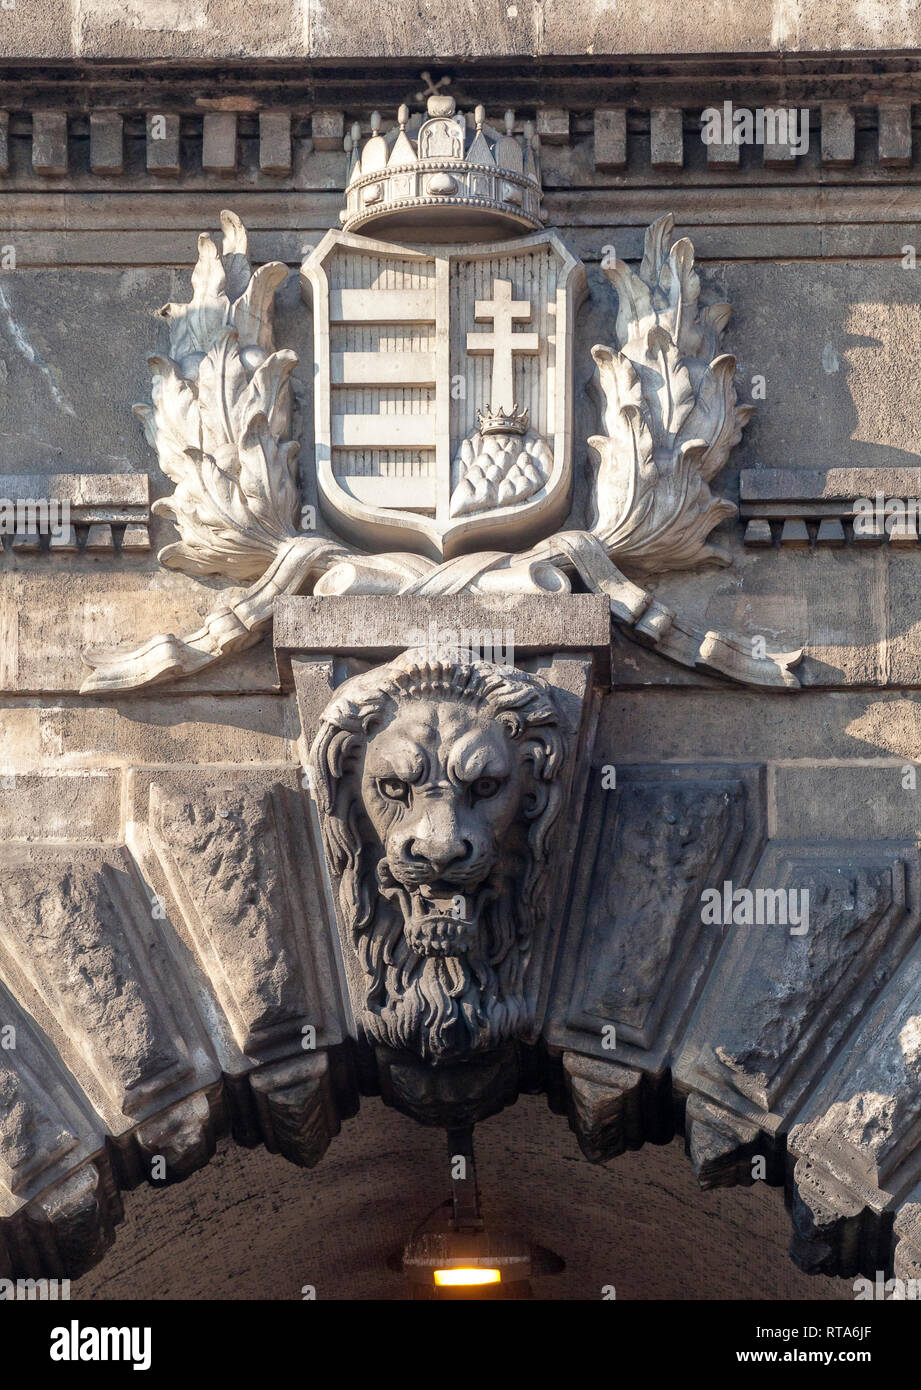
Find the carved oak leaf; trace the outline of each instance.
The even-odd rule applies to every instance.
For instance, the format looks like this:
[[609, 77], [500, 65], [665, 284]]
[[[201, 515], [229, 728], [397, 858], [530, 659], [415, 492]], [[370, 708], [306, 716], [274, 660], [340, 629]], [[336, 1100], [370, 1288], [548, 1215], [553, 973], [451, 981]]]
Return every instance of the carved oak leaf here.
[[272, 306], [274, 294], [287, 275], [287, 267], [279, 262], [265, 264], [253, 274], [248, 258], [247, 234], [241, 220], [232, 212], [224, 210], [220, 217], [223, 235], [221, 251], [206, 232], [198, 237], [198, 260], [191, 277], [193, 294], [189, 303], [168, 303], [158, 313], [169, 322], [171, 353], [186, 369], [185, 375], [191, 375], [196, 363], [185, 360], [208, 353], [224, 327], [235, 326], [243, 343], [261, 349], [265, 355], [273, 348]]
[[288, 349], [274, 353], [271, 310], [274, 293], [288, 271], [277, 262], [250, 273], [245, 230], [235, 214], [224, 212], [221, 219], [224, 235], [222, 254], [209, 236], [199, 238], [199, 260], [192, 277], [193, 295], [189, 304], [168, 304], [161, 312], [170, 324], [171, 357], [151, 357], [153, 407], [135, 407], [163, 470], [177, 486], [171, 497], [156, 502], [152, 511], [175, 522], [181, 540], [164, 548], [158, 557], [164, 565], [194, 574], [219, 574], [239, 580], [258, 579], [277, 555], [280, 543], [297, 535], [298, 495], [296, 475], [297, 443], [286, 438], [291, 426], [290, 376], [298, 360]]
[[604, 269], [618, 293], [617, 334], [620, 350], [599, 346], [593, 349], [597, 388], [603, 400], [602, 433], [587, 441], [598, 457], [592, 530], [613, 558], [642, 573], [658, 573], [708, 563], [728, 563], [727, 554], [705, 540], [714, 527], [737, 510], [728, 500], [713, 495], [707, 485], [725, 463], [753, 409], [737, 405], [734, 381], [735, 359], [717, 349], [731, 311], [727, 304], [699, 307], [700, 281], [694, 269], [694, 249], [687, 238], [668, 246], [674, 220], [669, 214], [648, 228], [639, 276], [618, 260]]

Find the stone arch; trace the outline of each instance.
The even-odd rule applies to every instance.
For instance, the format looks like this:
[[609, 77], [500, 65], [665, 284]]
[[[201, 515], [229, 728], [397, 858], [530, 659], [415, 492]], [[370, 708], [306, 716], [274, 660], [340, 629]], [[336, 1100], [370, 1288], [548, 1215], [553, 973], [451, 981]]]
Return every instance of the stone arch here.
[[[75, 1274], [103, 1257], [122, 1215], [121, 1193], [140, 1184], [179, 1182], [208, 1162], [222, 1133], [312, 1167], [366, 1093], [431, 1126], [478, 1122], [529, 1092], [543, 1092], [595, 1163], [680, 1133], [702, 1186], [748, 1185], [757, 1176], [785, 1190], [793, 1218], [793, 1256], [803, 1268], [846, 1277], [882, 1270], [916, 1278], [919, 1259], [917, 1134], [919, 1033], [917, 845], [909, 842], [764, 844], [760, 768], [712, 764], [705, 767], [633, 767], [624, 774], [615, 797], [601, 800], [601, 776], [587, 775], [574, 890], [566, 911], [566, 939], [539, 1037], [441, 1068], [357, 1040], [301, 767], [134, 768], [128, 778], [130, 842], [6, 844], [0, 856], [0, 1269], [7, 1276]], [[800, 938], [733, 920], [708, 933], [697, 910], [701, 883], [721, 880], [812, 885], [810, 930]]]
[[[223, 1140], [208, 1166], [166, 1192], [143, 1186], [124, 1196], [125, 1216], [107, 1257], [71, 1285], [72, 1299], [182, 1299], [211, 1298], [300, 1300], [308, 1283], [319, 1300], [407, 1300], [411, 1290], [396, 1261], [418, 1225], [450, 1191], [444, 1131], [420, 1126], [374, 1097], [362, 1097], [360, 1116], [347, 1120], [317, 1167], [307, 1172], [260, 1147], [250, 1150]], [[678, 1141], [626, 1153], [606, 1166], [581, 1161], [574, 1135], [539, 1095], [522, 1095], [514, 1105], [476, 1127], [476, 1163], [486, 1226], [517, 1232], [540, 1252], [531, 1281], [531, 1297], [542, 1300], [596, 1299], [613, 1283], [617, 1299], [853, 1299], [851, 1281], [803, 1275], [788, 1259], [789, 1225], [779, 1191], [763, 1187], [700, 1192]]]

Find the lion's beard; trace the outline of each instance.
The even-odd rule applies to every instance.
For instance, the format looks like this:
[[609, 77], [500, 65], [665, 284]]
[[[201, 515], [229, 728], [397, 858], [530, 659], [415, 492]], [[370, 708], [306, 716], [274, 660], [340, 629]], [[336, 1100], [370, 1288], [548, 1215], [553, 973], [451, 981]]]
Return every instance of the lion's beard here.
[[[530, 1019], [523, 993], [523, 976], [530, 944], [531, 924], [510, 882], [481, 888], [475, 896], [476, 926], [462, 955], [420, 954], [406, 940], [405, 927], [414, 909], [409, 891], [390, 877], [390, 887], [371, 924], [357, 935], [356, 944], [363, 968], [370, 977], [363, 1023], [374, 1040], [392, 1047], [417, 1051], [428, 1061], [445, 1061], [465, 1052], [489, 1050], [521, 1032]], [[378, 877], [388, 878], [386, 863], [379, 866]]]

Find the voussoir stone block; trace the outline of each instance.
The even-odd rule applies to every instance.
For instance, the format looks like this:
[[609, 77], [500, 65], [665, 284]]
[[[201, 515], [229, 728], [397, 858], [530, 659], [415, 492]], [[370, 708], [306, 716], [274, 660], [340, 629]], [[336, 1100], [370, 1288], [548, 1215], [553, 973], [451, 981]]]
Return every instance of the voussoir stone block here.
[[0, 893], [7, 925], [0, 953], [0, 973], [12, 990], [34, 996], [43, 1021], [89, 1093], [115, 1127], [126, 1128], [125, 1115], [136, 1121], [157, 1111], [187, 1090], [195, 1073], [213, 1081], [217, 1068], [206, 1060], [201, 1032], [182, 989], [160, 974], [155, 946], [156, 922], [147, 893], [127, 850], [78, 847], [3, 847], [4, 872]]
[[260, 1055], [280, 1050], [300, 1051], [304, 1026], [312, 1028], [315, 1047], [342, 1040], [336, 986], [323, 906], [316, 889], [317, 861], [302, 788], [291, 788], [292, 773], [283, 771], [287, 786], [238, 773], [156, 777], [149, 793], [149, 835], [169, 890], [188, 926], [196, 956], [226, 1017], [237, 1046], [249, 1054]]

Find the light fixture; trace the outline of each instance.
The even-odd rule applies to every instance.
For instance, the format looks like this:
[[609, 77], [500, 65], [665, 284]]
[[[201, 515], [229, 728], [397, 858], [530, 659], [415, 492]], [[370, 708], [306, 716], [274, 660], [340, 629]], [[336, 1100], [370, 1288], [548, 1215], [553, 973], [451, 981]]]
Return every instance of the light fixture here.
[[402, 1252], [398, 1266], [411, 1284], [413, 1298], [432, 1299], [528, 1299], [532, 1269], [532, 1247], [519, 1232], [486, 1226], [481, 1214], [471, 1129], [448, 1131], [448, 1146], [451, 1168], [452, 1195], [422, 1222]]
[[481, 1297], [526, 1297], [531, 1270], [530, 1248], [520, 1234], [507, 1230], [458, 1230], [442, 1217], [416, 1236], [405, 1248], [402, 1259], [402, 1271], [423, 1298], [427, 1289], [432, 1297], [468, 1296]]

